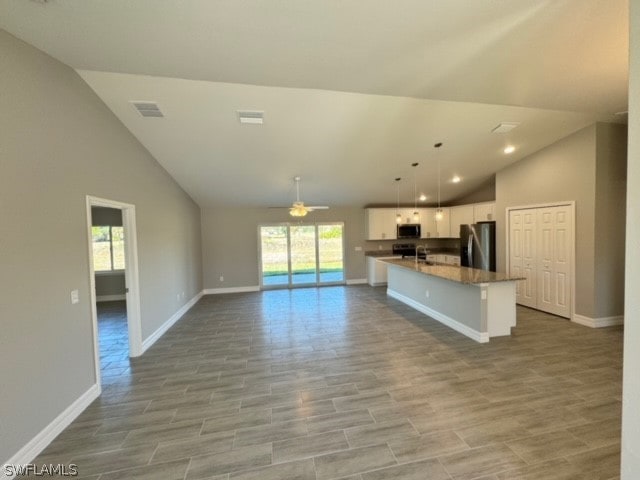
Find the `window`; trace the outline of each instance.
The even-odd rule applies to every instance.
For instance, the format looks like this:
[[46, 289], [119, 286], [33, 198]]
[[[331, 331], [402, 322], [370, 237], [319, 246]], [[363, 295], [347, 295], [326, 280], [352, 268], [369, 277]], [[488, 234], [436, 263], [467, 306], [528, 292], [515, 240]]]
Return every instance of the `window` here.
[[125, 270], [124, 239], [124, 230], [122, 226], [92, 226], [92, 237], [94, 269], [97, 272], [103, 272]]

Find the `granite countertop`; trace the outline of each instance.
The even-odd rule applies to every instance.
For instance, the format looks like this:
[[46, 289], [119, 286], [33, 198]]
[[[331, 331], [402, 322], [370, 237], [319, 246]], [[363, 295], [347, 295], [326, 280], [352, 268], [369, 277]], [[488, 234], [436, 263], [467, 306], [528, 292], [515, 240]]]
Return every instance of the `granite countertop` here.
[[364, 252], [365, 256], [376, 257], [396, 257], [400, 258], [401, 256], [402, 255], [392, 253], [392, 250], [370, 250]]
[[509, 281], [522, 280], [522, 277], [511, 277], [505, 273], [499, 273], [483, 270], [459, 266], [438, 264], [430, 265], [423, 263], [418, 263], [416, 267], [415, 260], [403, 259], [390, 259], [384, 260], [386, 263], [422, 273], [422, 274], [434, 276], [459, 283], [466, 284], [472, 284], [491, 283]]
[[[369, 250], [364, 252], [364, 256], [377, 257], [401, 257], [401, 254], [394, 254], [392, 250]], [[427, 249], [430, 255], [435, 255], [444, 254], [456, 256], [460, 256], [460, 252], [459, 249], [443, 248], [430, 248], [432, 249]]]

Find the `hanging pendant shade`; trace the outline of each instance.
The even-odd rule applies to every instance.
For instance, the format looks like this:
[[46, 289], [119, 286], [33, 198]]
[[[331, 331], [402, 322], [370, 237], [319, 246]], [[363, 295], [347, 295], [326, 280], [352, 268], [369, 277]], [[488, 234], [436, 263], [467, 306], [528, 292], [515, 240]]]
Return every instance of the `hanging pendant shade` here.
[[397, 196], [396, 217], [396, 223], [399, 224], [402, 222], [402, 217], [399, 211], [399, 207], [400, 187], [400, 183], [401, 177], [396, 177], [395, 180], [397, 187]]
[[412, 166], [414, 169], [414, 203], [413, 220], [415, 223], [419, 222], [420, 218], [419, 217], [419, 213], [417, 209], [417, 183], [416, 168], [419, 164], [417, 162], [412, 164]]
[[[442, 210], [440, 201], [441, 193], [441, 175], [440, 160], [440, 156], [436, 153], [437, 157], [438, 181], [438, 206], [436, 210], [435, 217], [435, 221], [439, 221], [443, 220], [444, 216], [443, 210]], [[439, 142], [434, 145], [437, 153], [442, 144], [443, 143]]]

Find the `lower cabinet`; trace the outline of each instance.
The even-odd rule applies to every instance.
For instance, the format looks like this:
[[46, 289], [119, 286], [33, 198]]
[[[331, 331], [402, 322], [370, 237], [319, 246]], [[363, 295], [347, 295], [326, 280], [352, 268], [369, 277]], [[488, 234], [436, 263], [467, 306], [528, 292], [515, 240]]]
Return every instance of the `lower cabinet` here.
[[401, 258], [397, 256], [392, 257], [367, 257], [367, 283], [372, 286], [378, 286], [387, 284], [387, 264], [381, 260], [393, 258]]
[[454, 265], [460, 266], [460, 255], [435, 254], [431, 254], [427, 256], [427, 261], [437, 263], [439, 264]]

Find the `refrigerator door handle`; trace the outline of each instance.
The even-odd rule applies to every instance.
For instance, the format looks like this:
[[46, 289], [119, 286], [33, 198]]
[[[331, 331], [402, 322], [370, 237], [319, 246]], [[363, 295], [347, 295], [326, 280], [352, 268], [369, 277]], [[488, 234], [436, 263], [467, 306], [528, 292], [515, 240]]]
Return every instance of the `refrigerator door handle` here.
[[474, 265], [473, 262], [473, 235], [471, 232], [468, 237], [467, 252], [468, 262], [468, 266], [472, 269]]

